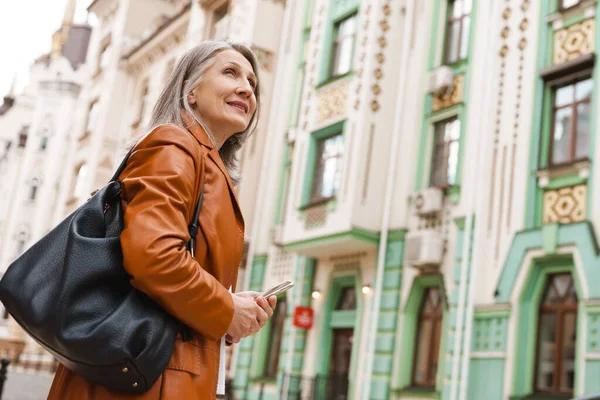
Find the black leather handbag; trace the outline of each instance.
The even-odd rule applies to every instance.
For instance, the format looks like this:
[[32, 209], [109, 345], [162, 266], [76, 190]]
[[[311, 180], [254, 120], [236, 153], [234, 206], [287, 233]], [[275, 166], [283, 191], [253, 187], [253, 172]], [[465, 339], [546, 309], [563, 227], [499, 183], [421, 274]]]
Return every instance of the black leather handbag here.
[[[0, 282], [0, 300], [16, 321], [34, 339], [66, 367], [90, 381], [111, 389], [136, 393], [147, 392], [165, 368], [172, 355], [179, 330], [189, 335], [187, 328], [148, 297], [130, 284], [130, 278], [124, 268], [120, 239], [123, 223], [122, 209], [120, 199], [121, 185], [118, 179], [132, 153], [133, 147], [121, 163], [110, 182], [10, 265]], [[192, 222], [189, 226], [191, 239], [186, 246], [193, 253], [204, 188], [203, 184]]]

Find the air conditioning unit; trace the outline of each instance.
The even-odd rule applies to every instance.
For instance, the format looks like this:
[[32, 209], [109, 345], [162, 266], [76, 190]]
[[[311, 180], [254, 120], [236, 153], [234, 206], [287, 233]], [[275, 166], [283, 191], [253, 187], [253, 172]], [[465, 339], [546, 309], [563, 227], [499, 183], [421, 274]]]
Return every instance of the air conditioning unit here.
[[215, 23], [214, 28], [214, 38], [212, 39], [219, 41], [223, 40], [227, 40], [229, 32], [228, 33], [229, 27], [229, 16], [226, 16], [221, 19]]
[[444, 90], [446, 90], [453, 85], [453, 76], [451, 68], [447, 66], [441, 66], [430, 72], [429, 78], [428, 93], [438, 93]]
[[429, 216], [440, 213], [442, 210], [444, 197], [443, 192], [440, 188], [432, 187], [423, 190], [415, 194], [413, 203], [414, 207], [415, 214], [422, 216]]
[[405, 263], [419, 269], [435, 267], [439, 266], [442, 262], [444, 246], [444, 241], [439, 231], [429, 230], [410, 232], [406, 235], [405, 242]]

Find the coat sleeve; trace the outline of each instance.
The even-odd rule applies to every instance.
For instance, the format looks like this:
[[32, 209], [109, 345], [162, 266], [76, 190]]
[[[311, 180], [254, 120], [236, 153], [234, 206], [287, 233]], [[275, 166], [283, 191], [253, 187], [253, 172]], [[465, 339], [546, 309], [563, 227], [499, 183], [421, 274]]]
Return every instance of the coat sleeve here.
[[[196, 174], [204, 175], [204, 156], [191, 134], [175, 126], [166, 125], [157, 128], [140, 143], [130, 157], [126, 168], [120, 177], [124, 207], [124, 227], [121, 238], [125, 270], [130, 274], [132, 285], [146, 294], [179, 320], [208, 338], [216, 340], [224, 335], [232, 320], [234, 308], [231, 294], [215, 277], [201, 267], [184, 246], [189, 240], [188, 226], [196, 204], [198, 192]], [[199, 240], [200, 245], [206, 241]]]

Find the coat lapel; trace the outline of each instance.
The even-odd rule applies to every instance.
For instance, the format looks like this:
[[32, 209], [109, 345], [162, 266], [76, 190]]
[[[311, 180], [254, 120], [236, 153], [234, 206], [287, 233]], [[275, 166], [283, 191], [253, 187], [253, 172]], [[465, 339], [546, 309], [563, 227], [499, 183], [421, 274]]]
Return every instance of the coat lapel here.
[[214, 146], [207, 134], [197, 121], [184, 110], [181, 110], [181, 115], [188, 129], [200, 143], [210, 149], [208, 153], [209, 157], [213, 160], [225, 177], [236, 208], [236, 213], [242, 222], [243, 220], [240, 204], [232, 181], [225, 167], [218, 151]]

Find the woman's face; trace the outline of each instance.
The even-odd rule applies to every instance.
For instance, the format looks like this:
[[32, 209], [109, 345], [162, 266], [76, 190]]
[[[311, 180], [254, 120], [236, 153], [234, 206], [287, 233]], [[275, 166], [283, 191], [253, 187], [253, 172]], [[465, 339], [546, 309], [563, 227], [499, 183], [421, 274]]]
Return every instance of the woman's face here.
[[243, 131], [247, 128], [256, 109], [256, 99], [254, 91], [258, 82], [250, 62], [241, 54], [232, 48], [220, 52], [215, 56], [212, 63], [205, 72], [199, 85], [193, 89], [188, 98], [188, 102], [195, 110], [202, 121], [215, 137], [219, 147], [232, 135]]

